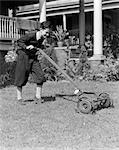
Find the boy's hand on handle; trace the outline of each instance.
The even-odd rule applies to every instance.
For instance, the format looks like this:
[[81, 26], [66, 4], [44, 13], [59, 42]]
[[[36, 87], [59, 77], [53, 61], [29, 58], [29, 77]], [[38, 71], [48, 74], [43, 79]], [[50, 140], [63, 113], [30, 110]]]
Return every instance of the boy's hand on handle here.
[[32, 45], [30, 45], [25, 48], [30, 50], [34, 48], [34, 46]]

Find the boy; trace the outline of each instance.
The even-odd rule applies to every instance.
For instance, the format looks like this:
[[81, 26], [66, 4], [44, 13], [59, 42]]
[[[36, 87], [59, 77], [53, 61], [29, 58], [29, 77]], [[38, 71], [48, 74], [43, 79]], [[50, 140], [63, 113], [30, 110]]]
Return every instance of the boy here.
[[16, 63], [15, 80], [15, 86], [17, 86], [17, 99], [21, 104], [25, 104], [23, 99], [22, 96], [22, 87], [25, 86], [28, 80], [29, 75], [31, 72], [34, 82], [37, 84], [35, 97], [34, 99], [36, 103], [39, 101], [41, 101], [42, 86], [45, 81], [44, 73], [41, 68], [41, 66], [38, 60], [37, 61], [37, 57], [36, 52], [38, 51], [34, 48], [37, 47], [42, 48], [42, 44], [44, 40], [49, 34], [49, 22], [45, 22], [41, 24], [41, 28], [40, 31], [33, 32], [25, 35], [22, 37], [17, 41], [19, 48], [17, 51], [18, 55], [17, 64]]

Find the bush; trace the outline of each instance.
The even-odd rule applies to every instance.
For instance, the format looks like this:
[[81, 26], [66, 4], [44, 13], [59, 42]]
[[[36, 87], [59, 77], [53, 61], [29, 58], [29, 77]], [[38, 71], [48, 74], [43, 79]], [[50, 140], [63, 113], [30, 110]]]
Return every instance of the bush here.
[[[57, 69], [48, 61], [50, 60], [48, 60], [38, 52], [38, 58], [39, 62], [41, 65], [42, 70], [44, 71], [45, 75], [48, 80], [56, 80], [57, 76]], [[57, 63], [57, 59], [55, 50], [54, 49], [50, 44], [49, 46], [42, 50], [56, 63]]]
[[10, 50], [1, 57], [0, 68], [1, 69], [0, 72], [0, 88], [5, 87], [9, 85], [13, 85], [14, 84], [15, 72], [16, 60], [17, 56], [16, 51], [12, 50]]
[[101, 64], [98, 66], [97, 67], [95, 70], [89, 70], [85, 77], [85, 80], [94, 80], [98, 81], [96, 80], [112, 81], [118, 81], [119, 79], [119, 61], [115, 59], [114, 59], [112, 55], [109, 56], [109, 58], [108, 56], [104, 62], [104, 65]]
[[14, 83], [15, 70], [16, 62], [8, 63], [4, 62], [2, 68], [4, 68], [2, 73], [0, 75], [0, 88], [5, 87], [9, 85], [13, 85]]
[[90, 65], [87, 58], [87, 49], [86, 51], [85, 46], [82, 46], [81, 49], [81, 51], [79, 55], [79, 63], [77, 65], [75, 71], [76, 69], [75, 74], [77, 76], [82, 76], [82, 77], [86, 75], [90, 68]]
[[86, 75], [90, 68], [90, 65], [87, 58], [87, 52], [85, 48], [85, 46], [83, 46], [78, 50], [80, 50], [79, 55], [79, 60], [78, 61], [74, 60], [69, 60], [67, 66], [66, 67], [66, 71], [69, 76], [74, 79], [77, 79], [82, 78]]

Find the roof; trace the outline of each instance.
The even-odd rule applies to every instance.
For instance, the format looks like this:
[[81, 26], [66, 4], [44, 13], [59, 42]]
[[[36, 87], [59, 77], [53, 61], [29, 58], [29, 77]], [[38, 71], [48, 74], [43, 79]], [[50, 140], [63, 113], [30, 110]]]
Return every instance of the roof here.
[[39, 3], [39, 0], [0, 0], [1, 5], [4, 5], [8, 7], [8, 8], [12, 8], [20, 6], [28, 5], [32, 4]]
[[[68, 14], [79, 13], [79, 0], [54, 0], [56, 1], [51, 1], [46, 3], [46, 11], [47, 11], [46, 15], [47, 17], [52, 16], [60, 15], [64, 14]], [[21, 17], [25, 19], [38, 19], [39, 17], [39, 3], [36, 4], [23, 6], [20, 6], [16, 13], [17, 13], [17, 17]], [[102, 10], [113, 9], [119, 9], [119, 0], [102, 0]], [[93, 11], [93, 4], [94, 0], [84, 0], [85, 12]]]

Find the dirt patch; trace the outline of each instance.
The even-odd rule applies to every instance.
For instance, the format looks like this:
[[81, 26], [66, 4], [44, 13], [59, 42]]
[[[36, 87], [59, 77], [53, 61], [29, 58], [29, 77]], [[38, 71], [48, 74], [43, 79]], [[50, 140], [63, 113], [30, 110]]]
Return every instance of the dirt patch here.
[[[1, 150], [20, 150], [24, 149], [31, 150], [78, 150], [97, 150], [101, 149], [106, 150], [119, 149], [119, 100], [118, 102], [119, 94], [119, 82], [106, 83], [92, 82], [77, 82], [80, 88], [85, 91], [95, 91], [96, 93], [100, 93], [104, 91], [109, 93], [114, 102], [114, 108], [100, 110], [95, 115], [89, 114], [85, 115], [85, 114], [75, 112], [77, 101], [76, 97], [68, 97], [64, 99], [58, 96], [55, 101], [49, 101], [42, 104], [35, 104], [31, 101], [28, 101], [25, 106], [17, 104], [15, 87], [11, 87], [5, 88], [0, 90], [0, 145]], [[48, 82], [44, 84], [43, 91], [43, 96], [52, 96], [58, 93], [72, 94], [74, 87], [68, 82], [62, 82], [58, 83], [52, 82]], [[32, 99], [34, 95], [35, 91], [35, 85], [31, 84], [28, 84], [24, 87], [23, 92], [24, 98], [28, 100]]]

